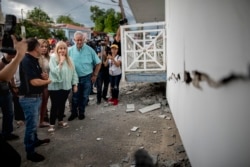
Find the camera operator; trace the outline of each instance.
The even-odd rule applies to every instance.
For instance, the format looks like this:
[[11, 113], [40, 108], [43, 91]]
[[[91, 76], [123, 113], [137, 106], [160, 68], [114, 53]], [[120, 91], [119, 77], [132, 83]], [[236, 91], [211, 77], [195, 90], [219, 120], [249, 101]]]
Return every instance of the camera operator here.
[[118, 55], [122, 56], [121, 55], [121, 42], [120, 41], [121, 39], [120, 26], [125, 25], [129, 24], [128, 23], [128, 21], [125, 17], [124, 19], [121, 19], [119, 23], [120, 25], [117, 30], [116, 34], [113, 36], [114, 40], [112, 44], [116, 44], [118, 47]]
[[106, 60], [108, 55], [111, 51], [109, 37], [107, 36], [105, 36], [103, 41], [100, 42], [101, 48], [100, 52], [98, 55], [101, 61], [102, 65], [97, 77], [96, 83], [97, 89], [97, 104], [100, 104], [102, 98], [106, 101], [108, 100], [107, 97], [108, 88], [109, 84], [109, 67], [105, 65]]
[[[11, 36], [14, 44], [14, 46], [17, 52], [16, 55], [17, 56], [9, 55], [5, 53], [0, 52], [1, 55], [5, 57], [4, 59], [2, 56], [0, 63], [0, 81], [5, 81], [9, 82], [15, 73], [19, 64], [23, 58], [27, 48], [27, 44], [25, 40], [23, 39], [22, 41], [18, 42], [17, 41], [15, 37], [16, 36]], [[2, 43], [0, 43], [0, 46], [2, 46]], [[3, 41], [1, 40], [0, 40], [1, 42]], [[11, 60], [11, 64], [10, 62]]]
[[[11, 166], [15, 167], [20, 166], [21, 162], [21, 157], [19, 154], [6, 140], [11, 140], [20, 138], [16, 135], [12, 134], [13, 128], [13, 115], [12, 102], [11, 93], [8, 88], [8, 84], [6, 85], [11, 79], [15, 73], [17, 69], [19, 64], [23, 58], [25, 54], [27, 48], [27, 44], [24, 39], [22, 41], [18, 42], [14, 36], [11, 36], [11, 37], [13, 41], [14, 47], [16, 50], [16, 55], [11, 55], [4, 53], [0, 53], [1, 56], [0, 61], [0, 78], [1, 86], [0, 101], [0, 105], [2, 110], [3, 116], [2, 129], [2, 133], [0, 136], [0, 163], [1, 167], [4, 164], [9, 164], [6, 166]], [[0, 41], [0, 46], [2, 46], [2, 41]], [[11, 157], [11, 161], [9, 160]]]

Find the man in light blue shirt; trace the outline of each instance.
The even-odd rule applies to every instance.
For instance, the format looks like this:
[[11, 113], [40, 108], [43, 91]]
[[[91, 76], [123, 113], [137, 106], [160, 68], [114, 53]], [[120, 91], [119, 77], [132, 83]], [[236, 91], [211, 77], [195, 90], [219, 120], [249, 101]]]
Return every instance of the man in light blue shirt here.
[[101, 61], [95, 51], [89, 46], [85, 44], [84, 43], [85, 39], [85, 35], [80, 31], [76, 31], [74, 35], [74, 39], [75, 43], [76, 44], [69, 48], [69, 54], [73, 61], [75, 66], [78, 77], [79, 77], [78, 92], [74, 93], [73, 92], [72, 101], [72, 109], [70, 117], [69, 116], [68, 121], [70, 121], [74, 120], [77, 116], [81, 120], [85, 118], [85, 108], [87, 104], [90, 92], [91, 92], [92, 88], [92, 83], [94, 83], [95, 82], [99, 72], [101, 65]]

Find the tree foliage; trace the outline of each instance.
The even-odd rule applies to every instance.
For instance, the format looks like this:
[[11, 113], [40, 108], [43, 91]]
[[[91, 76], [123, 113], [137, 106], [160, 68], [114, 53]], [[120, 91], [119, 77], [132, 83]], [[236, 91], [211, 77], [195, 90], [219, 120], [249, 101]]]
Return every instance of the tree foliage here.
[[54, 38], [62, 40], [64, 40], [64, 41], [68, 39], [65, 37], [65, 34], [63, 30], [59, 29], [58, 30], [54, 30], [50, 33], [52, 34]]
[[56, 19], [56, 23], [62, 23], [75, 25], [80, 26], [80, 24], [75, 22], [74, 21], [70, 15], [64, 16], [66, 15], [61, 15]]
[[61, 40], [65, 40], [66, 38], [66, 37], [63, 30], [59, 30], [51, 31], [50, 29], [51, 27], [51, 23], [53, 23], [53, 19], [48, 16], [48, 14], [41, 9], [35, 7], [35, 8], [27, 13], [26, 19], [22, 20], [21, 24], [18, 25], [16, 31], [17, 34], [21, 34], [20, 30], [22, 25], [25, 26], [26, 32], [26, 38], [33, 37], [48, 39], [49, 38], [54, 37]]
[[122, 17], [121, 13], [119, 12], [115, 12], [115, 10], [114, 9], [110, 9], [106, 10], [105, 9], [101, 9], [97, 6], [91, 6], [90, 9], [91, 13], [92, 13], [90, 18], [91, 18], [95, 25], [94, 30], [96, 31], [109, 33], [112, 32], [116, 32], [116, 31], [119, 26], [119, 21]]
[[47, 13], [42, 10], [43, 9], [37, 8], [35, 6], [35, 8], [27, 13], [27, 19], [29, 19], [35, 22], [42, 22], [49, 23], [53, 23], [53, 19], [49, 17]]

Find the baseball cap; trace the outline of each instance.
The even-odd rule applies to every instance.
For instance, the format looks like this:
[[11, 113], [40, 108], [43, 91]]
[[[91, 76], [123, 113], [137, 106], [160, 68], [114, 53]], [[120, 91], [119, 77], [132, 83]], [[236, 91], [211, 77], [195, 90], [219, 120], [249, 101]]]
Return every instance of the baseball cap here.
[[112, 43], [111, 48], [115, 48], [118, 49], [118, 45], [114, 44], [113, 45]]

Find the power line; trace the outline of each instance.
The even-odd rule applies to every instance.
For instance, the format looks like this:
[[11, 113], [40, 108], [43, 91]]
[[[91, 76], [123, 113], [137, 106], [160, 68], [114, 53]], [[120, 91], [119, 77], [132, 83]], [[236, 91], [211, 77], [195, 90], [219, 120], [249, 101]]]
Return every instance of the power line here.
[[[89, 0], [89, 2], [94, 2], [99, 3], [104, 5], [108, 5], [111, 6], [109, 5], [116, 6], [120, 6], [118, 4], [116, 5], [108, 3], [96, 1], [97, 0]], [[112, 2], [113, 2], [113, 1], [112, 0]]]
[[[117, 5], [116, 4], [112, 4], [103, 2], [101, 2], [94, 0], [89, 0], [89, 2], [101, 3], [100, 4], [111, 6], [110, 5], [114, 6], [119, 6], [118, 2], [116, 2], [112, 0], [111, 1], [115, 3], [117, 3]], [[123, 7], [129, 9], [129, 7], [127, 6], [125, 6]]]

